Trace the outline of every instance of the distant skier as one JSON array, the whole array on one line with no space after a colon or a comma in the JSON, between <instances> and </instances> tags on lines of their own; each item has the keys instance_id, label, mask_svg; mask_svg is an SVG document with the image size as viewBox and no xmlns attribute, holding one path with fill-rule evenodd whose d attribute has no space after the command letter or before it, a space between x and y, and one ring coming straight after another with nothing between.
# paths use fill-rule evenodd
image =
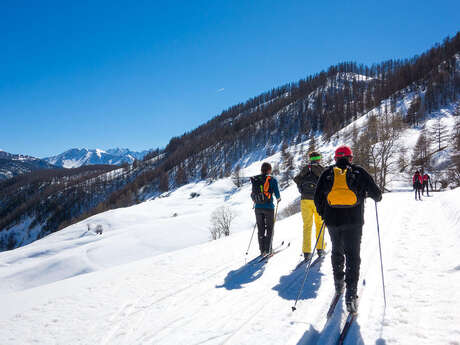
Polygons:
<instances>
[{"instance_id":1,"label":"distant skier","mask_svg":"<svg viewBox=\"0 0 460 345\"><path fill-rule=\"evenodd\" d=\"M418 195L418 200L421 200L421 195L420 195L422 187L422 177L419 171L416 171L413 177L413 187L415 190L415 200L417 200L417 193Z\"/></svg>"},{"instance_id":2,"label":"distant skier","mask_svg":"<svg viewBox=\"0 0 460 345\"><path fill-rule=\"evenodd\" d=\"M426 173L425 173L422 178L422 196L424 193L425 187L426 189L426 193L428 197L429 195L429 183L431 186L431 180L430 176Z\"/></svg>"},{"instance_id":3,"label":"distant skier","mask_svg":"<svg viewBox=\"0 0 460 345\"><path fill-rule=\"evenodd\" d=\"M320 230L323 224L323 220L317 211L313 200L316 187L319 178L324 169L320 164L321 158L321 154L315 151L309 153L309 164L306 165L298 175L293 178L301 195L301 212L303 220L303 244L302 249L305 261L310 260L312 256L311 237L313 222L314 217L316 231L315 239L318 238ZM325 247L324 238L325 229L323 229L322 235L318 242L316 249L319 256L323 256Z\"/></svg>"},{"instance_id":4,"label":"distant skier","mask_svg":"<svg viewBox=\"0 0 460 345\"><path fill-rule=\"evenodd\" d=\"M322 174L318 182L314 198L315 204L318 212L326 223L332 243L332 264L336 294L342 294L344 289L345 281L347 286L345 299L348 312L357 312L357 288L359 277L360 261L360 250L362 231L364 220L364 199L368 196L377 202L382 199L382 193L368 172L360 166L351 164L353 156L352 151L348 146L339 146L335 152L335 165L328 167ZM344 273L345 263L346 268Z\"/></svg>"},{"instance_id":5,"label":"distant skier","mask_svg":"<svg viewBox=\"0 0 460 345\"><path fill-rule=\"evenodd\" d=\"M262 164L261 171L261 175L256 176L251 178L252 186L252 191L251 196L255 204L255 212L258 231L259 248L261 255L266 255L272 252L272 242L274 223L274 212L275 206L273 200L273 194L275 194L278 204L281 200L277 180L270 175L272 172L272 168L270 164L266 162Z\"/></svg>"}]
</instances>

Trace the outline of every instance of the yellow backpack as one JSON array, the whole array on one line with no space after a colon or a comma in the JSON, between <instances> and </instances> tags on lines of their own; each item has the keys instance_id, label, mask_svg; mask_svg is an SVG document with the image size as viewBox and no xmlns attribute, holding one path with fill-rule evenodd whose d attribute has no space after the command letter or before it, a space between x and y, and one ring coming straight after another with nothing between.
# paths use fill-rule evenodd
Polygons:
<instances>
[{"instance_id":1,"label":"yellow backpack","mask_svg":"<svg viewBox=\"0 0 460 345\"><path fill-rule=\"evenodd\" d=\"M347 182L347 174L348 168L344 170L334 166L333 171L334 174L332 187L330 191L327 196L327 200L329 205L334 208L348 208L356 206L358 204L358 200L357 196L355 192L351 190Z\"/></svg>"}]
</instances>

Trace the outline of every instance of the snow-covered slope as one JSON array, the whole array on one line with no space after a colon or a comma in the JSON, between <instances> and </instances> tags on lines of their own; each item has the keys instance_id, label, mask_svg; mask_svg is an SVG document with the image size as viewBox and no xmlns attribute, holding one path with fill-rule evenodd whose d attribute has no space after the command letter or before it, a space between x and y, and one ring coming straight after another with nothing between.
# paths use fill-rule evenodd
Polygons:
<instances>
[{"instance_id":1,"label":"snow-covered slope","mask_svg":"<svg viewBox=\"0 0 460 345\"><path fill-rule=\"evenodd\" d=\"M311 273L295 313L290 311L303 277L303 272L291 271L300 260L302 225L299 213L276 224L274 243L290 242L291 246L263 266L245 264L246 260L257 255L255 241L246 259L245 253L252 229L253 219L248 185L236 192L228 179L208 185L203 183L188 185L166 197L157 199L132 207L104 213L22 248L0 254L0 294L2 298L0 338L4 344L333 344L344 320L343 308L341 304L326 329L325 314L334 289L329 257ZM460 322L459 267L456 261L460 240L458 232L460 207L457 201L460 196L460 188L416 202L411 192L387 193L379 206L379 211L388 304L385 311L382 296L374 204L367 201L362 247L360 316L352 328L347 344L453 344L460 338L457 326ZM207 241L209 214L214 208L224 204L230 205L238 216L234 229L236 233L228 238L211 242ZM291 187L281 193L284 205L298 196L295 188ZM99 223L105 228L101 236L92 232ZM198 197L190 198L190 192L200 193ZM87 224L91 224L93 230L87 232Z\"/></svg>"},{"instance_id":2,"label":"snow-covered slope","mask_svg":"<svg viewBox=\"0 0 460 345\"><path fill-rule=\"evenodd\" d=\"M76 168L84 165L105 164L116 165L124 163L131 163L135 160L141 160L149 151L145 151L137 152L126 149L118 148L105 150L97 149L88 149L84 148L82 149L74 148L52 157L44 158L44 160L54 165L66 168Z\"/></svg>"},{"instance_id":3,"label":"snow-covered slope","mask_svg":"<svg viewBox=\"0 0 460 345\"><path fill-rule=\"evenodd\" d=\"M28 173L35 170L42 169L48 169L55 168L55 166L43 160L30 156L17 154L13 154L0 150L0 180L5 179L22 174Z\"/></svg>"}]
</instances>

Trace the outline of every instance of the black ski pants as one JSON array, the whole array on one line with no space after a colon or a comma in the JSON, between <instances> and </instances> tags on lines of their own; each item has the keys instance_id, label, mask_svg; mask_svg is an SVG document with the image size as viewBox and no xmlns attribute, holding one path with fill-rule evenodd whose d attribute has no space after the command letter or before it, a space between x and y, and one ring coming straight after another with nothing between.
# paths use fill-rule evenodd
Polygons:
<instances>
[{"instance_id":1,"label":"black ski pants","mask_svg":"<svg viewBox=\"0 0 460 345\"><path fill-rule=\"evenodd\" d=\"M256 220L257 222L258 232L259 248L261 252L268 252L271 250L273 233L274 223L274 209L264 209L260 208L255 210Z\"/></svg>"},{"instance_id":2,"label":"black ski pants","mask_svg":"<svg viewBox=\"0 0 460 345\"><path fill-rule=\"evenodd\" d=\"M424 180L422 187L422 196L425 190L426 187L426 192L427 196L429 196L428 187L428 182L425 182Z\"/></svg>"},{"instance_id":3,"label":"black ski pants","mask_svg":"<svg viewBox=\"0 0 460 345\"><path fill-rule=\"evenodd\" d=\"M417 193L418 195L418 199L421 200L421 195L422 185L420 183L416 183L414 184L415 192L415 200L417 200Z\"/></svg>"},{"instance_id":4,"label":"black ski pants","mask_svg":"<svg viewBox=\"0 0 460 345\"><path fill-rule=\"evenodd\" d=\"M357 293L357 287L359 279L360 264L361 262L360 255L360 251L362 232L362 225L345 225L336 227L332 226L327 226L330 236L332 244L332 253L331 258L334 277L335 280L345 280L347 288L347 296L355 296Z\"/></svg>"}]
</instances>

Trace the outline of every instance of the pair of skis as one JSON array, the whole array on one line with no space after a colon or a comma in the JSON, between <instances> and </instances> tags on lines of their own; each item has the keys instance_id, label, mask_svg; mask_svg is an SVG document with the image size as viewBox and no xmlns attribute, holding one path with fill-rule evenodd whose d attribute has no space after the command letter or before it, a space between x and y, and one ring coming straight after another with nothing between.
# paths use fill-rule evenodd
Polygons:
<instances>
[{"instance_id":1,"label":"pair of skis","mask_svg":"<svg viewBox=\"0 0 460 345\"><path fill-rule=\"evenodd\" d=\"M353 323L356 319L359 313L355 313L349 312L345 323L342 329L338 340L337 345L343 345L347 335ZM337 305L343 294L337 294L337 292L334 296L327 314L327 321L329 321L333 314Z\"/></svg>"},{"instance_id":2,"label":"pair of skis","mask_svg":"<svg viewBox=\"0 0 460 345\"><path fill-rule=\"evenodd\" d=\"M275 247L271 253L264 255L260 255L256 257L248 262L247 263L248 265L253 264L257 264L268 261L268 259L279 253L284 250L291 246L289 241L286 246L284 243L286 242L282 241L279 246Z\"/></svg>"},{"instance_id":3,"label":"pair of skis","mask_svg":"<svg viewBox=\"0 0 460 345\"><path fill-rule=\"evenodd\" d=\"M271 253L261 256L257 257L260 258L255 262L258 263L262 263L267 261L272 257L277 254L290 247L290 242L289 242L285 245L284 243L286 242L282 241L280 245L274 249L273 249Z\"/></svg>"}]
</instances>

